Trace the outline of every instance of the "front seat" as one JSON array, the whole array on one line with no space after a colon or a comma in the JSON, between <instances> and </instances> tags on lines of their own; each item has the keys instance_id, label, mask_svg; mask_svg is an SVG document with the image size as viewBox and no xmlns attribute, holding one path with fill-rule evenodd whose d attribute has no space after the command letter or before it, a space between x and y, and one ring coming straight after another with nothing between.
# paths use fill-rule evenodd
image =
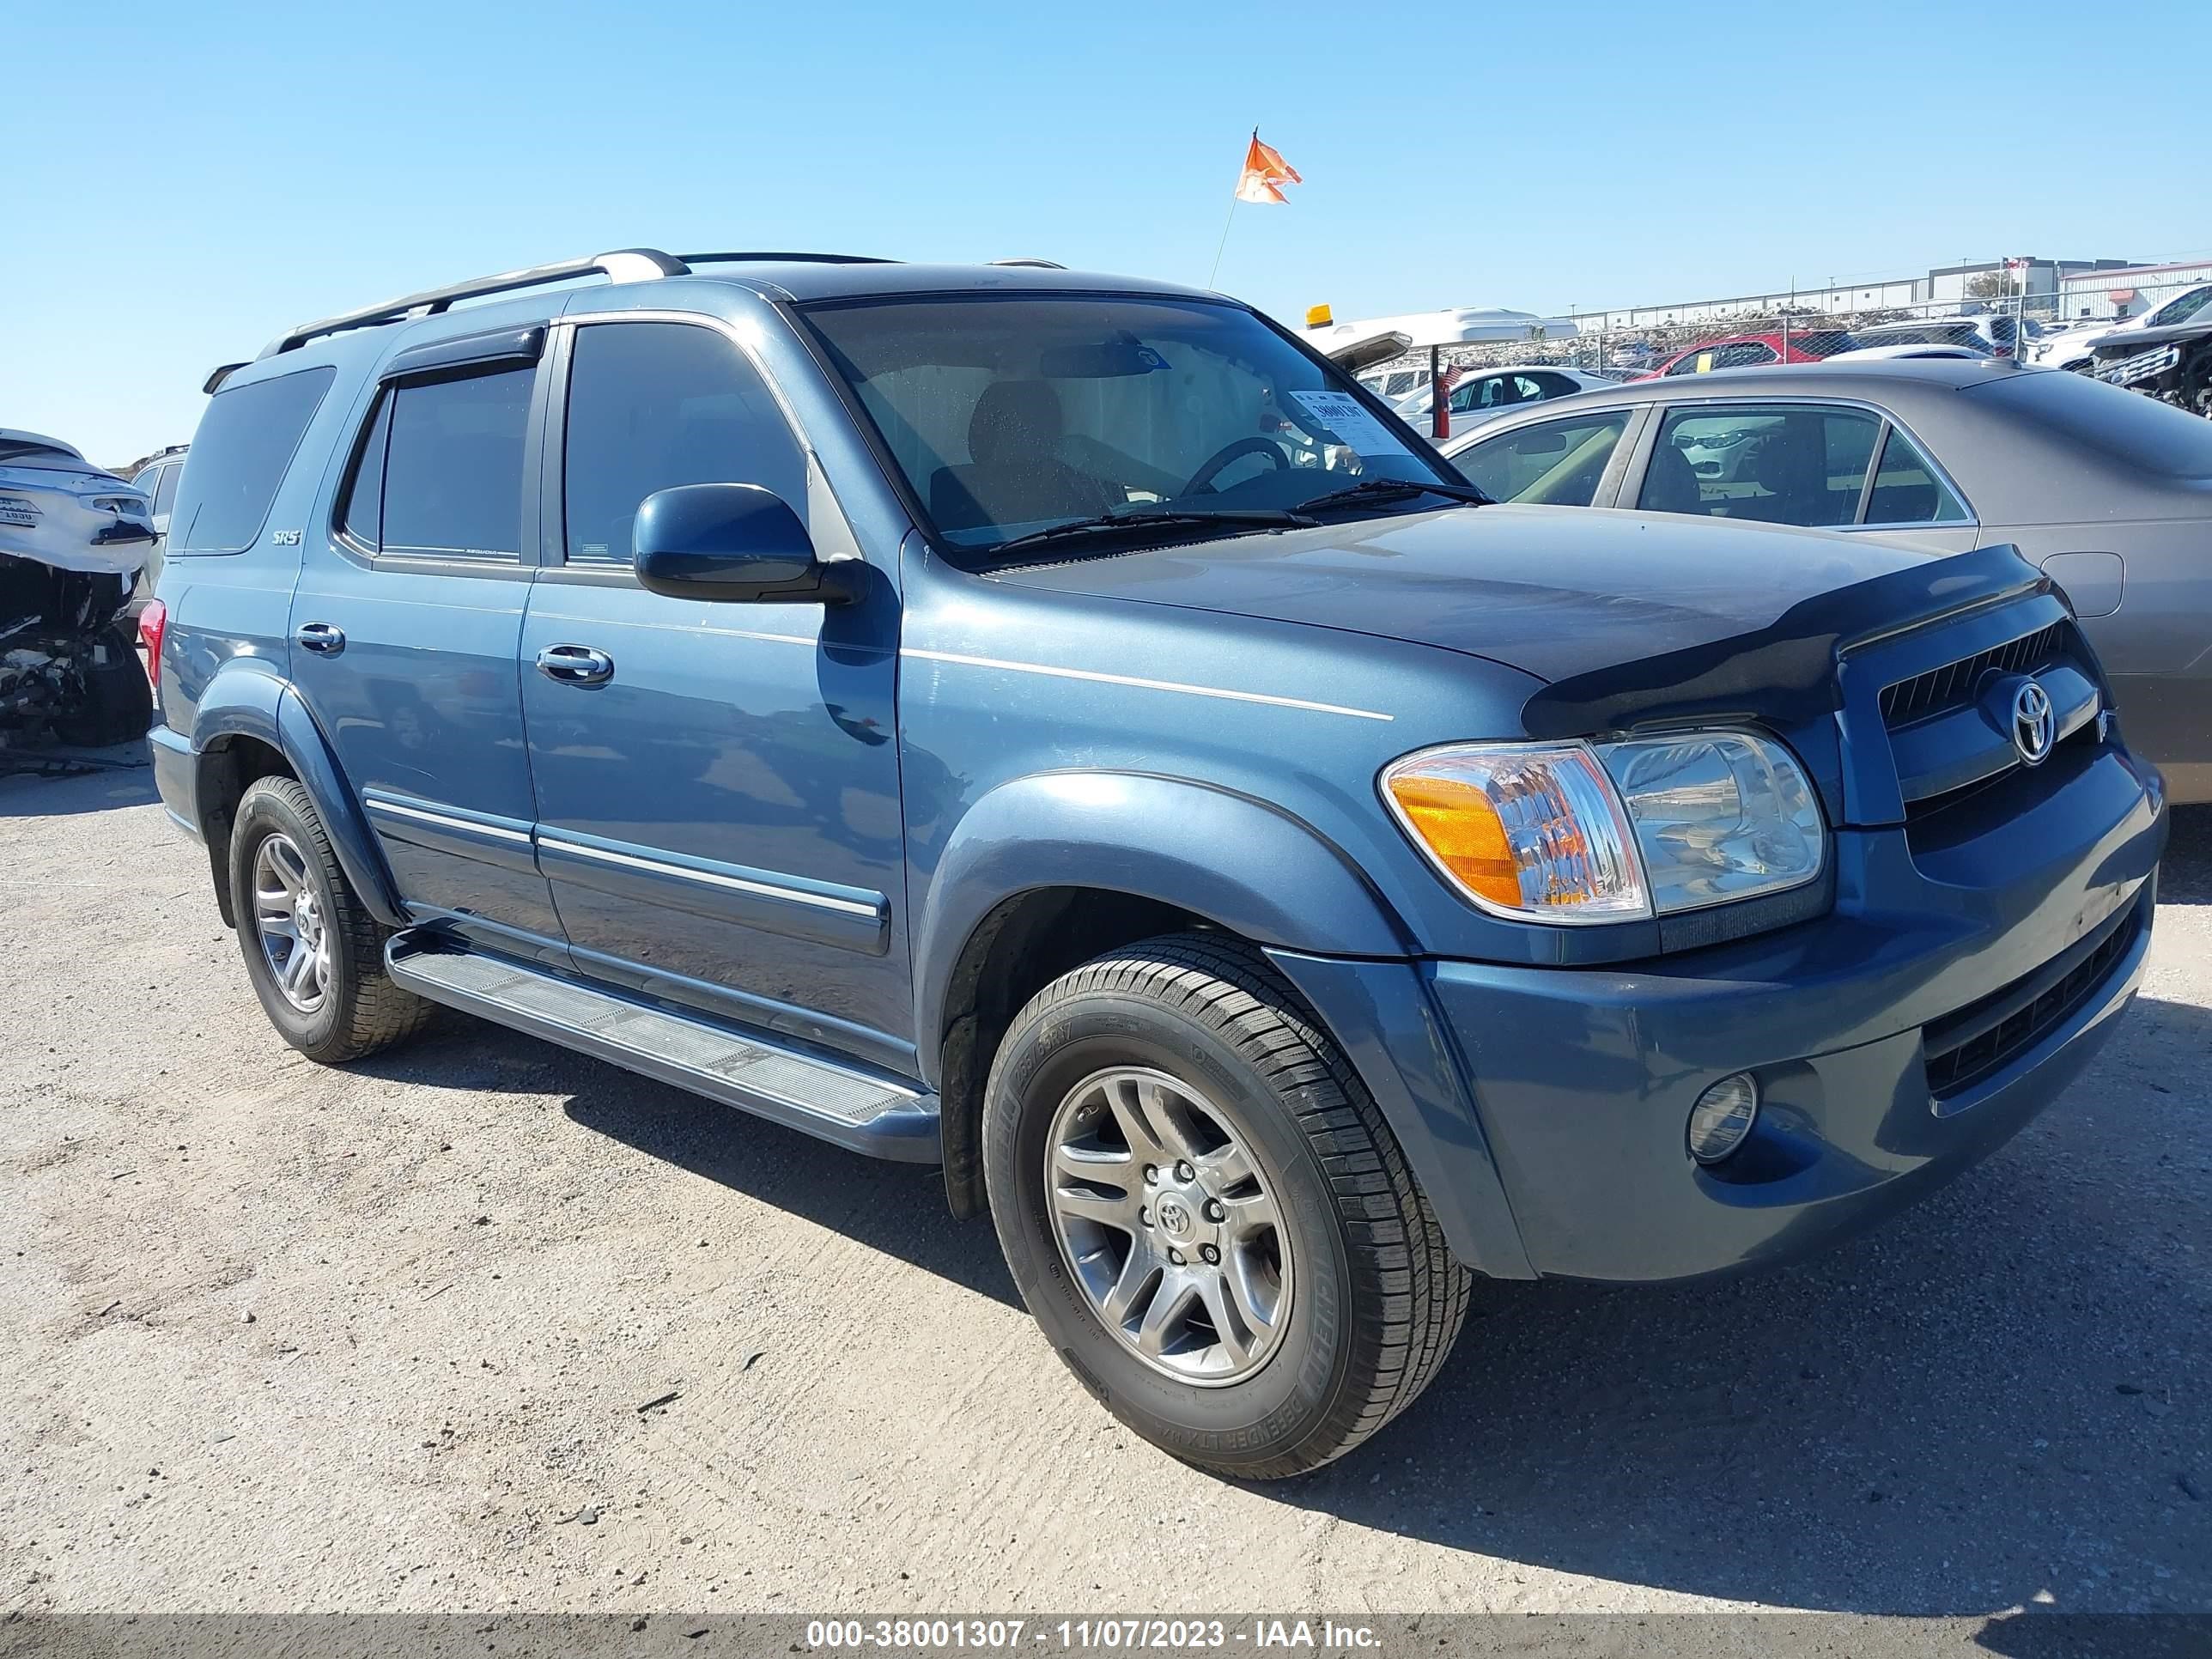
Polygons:
<instances>
[{"instance_id":1,"label":"front seat","mask_svg":"<svg viewBox=\"0 0 2212 1659\"><path fill-rule=\"evenodd\" d=\"M1674 444L1662 440L1652 453L1638 504L1641 510L1678 514L1706 514L1711 511L1702 495L1699 480L1694 466Z\"/></svg>"},{"instance_id":2,"label":"front seat","mask_svg":"<svg viewBox=\"0 0 2212 1659\"><path fill-rule=\"evenodd\" d=\"M1059 455L1066 428L1058 394L1046 381L996 381L984 388L973 410L969 429L969 463L940 467L931 477L930 508L939 529L948 532L1094 516L1124 502L1127 495L1103 480L1069 465Z\"/></svg>"},{"instance_id":3,"label":"front seat","mask_svg":"<svg viewBox=\"0 0 2212 1659\"><path fill-rule=\"evenodd\" d=\"M1748 499L1745 515L1769 523L1804 526L1822 526L1848 522L1857 504L1856 495L1844 495L1830 490L1824 438L1817 417L1790 416L1765 443L1754 460L1752 476L1768 495Z\"/></svg>"}]
</instances>

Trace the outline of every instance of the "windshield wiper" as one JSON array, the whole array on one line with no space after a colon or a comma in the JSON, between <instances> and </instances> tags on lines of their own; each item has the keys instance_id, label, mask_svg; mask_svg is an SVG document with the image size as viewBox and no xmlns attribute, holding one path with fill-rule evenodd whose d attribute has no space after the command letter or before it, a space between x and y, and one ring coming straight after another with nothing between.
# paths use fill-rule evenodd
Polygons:
<instances>
[{"instance_id":1,"label":"windshield wiper","mask_svg":"<svg viewBox=\"0 0 2212 1659\"><path fill-rule=\"evenodd\" d=\"M1363 480L1297 503L1294 511L1308 512L1335 507L1407 498L1425 492L1469 505L1495 504L1493 499L1474 486L1441 482L1377 477Z\"/></svg>"},{"instance_id":2,"label":"windshield wiper","mask_svg":"<svg viewBox=\"0 0 2212 1659\"><path fill-rule=\"evenodd\" d=\"M1223 526L1267 528L1310 527L1318 522L1299 510L1273 507L1225 508L1212 509L1157 508L1124 509L1065 522L1019 536L984 550L994 556L1019 549L1060 539L1099 536L1155 528L1183 529Z\"/></svg>"}]
</instances>

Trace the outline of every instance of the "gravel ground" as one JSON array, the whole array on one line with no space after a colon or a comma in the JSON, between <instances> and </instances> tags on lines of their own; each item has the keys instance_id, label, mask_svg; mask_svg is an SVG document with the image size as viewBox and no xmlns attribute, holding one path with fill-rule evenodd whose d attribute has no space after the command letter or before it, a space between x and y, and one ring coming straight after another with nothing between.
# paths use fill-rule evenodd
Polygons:
<instances>
[{"instance_id":1,"label":"gravel ground","mask_svg":"<svg viewBox=\"0 0 2212 1659\"><path fill-rule=\"evenodd\" d=\"M1303 1482L1247 1490L1198 1475L1121 1431L1063 1374L1018 1305L988 1225L949 1221L933 1173L872 1164L582 1058L458 1017L409 1048L343 1072L305 1063L267 1029L212 902L203 856L167 825L141 771L0 782L0 916L11 951L0 981L0 1610L966 1610L1001 1608L1664 1611L1727 1606L1972 1616L2014 1608L2212 1610L2212 813L2180 818L2145 994L2085 1080L2001 1155L1876 1234L1789 1271L1687 1289L1486 1285L1452 1364L1420 1404L1361 1453Z\"/></svg>"}]
</instances>

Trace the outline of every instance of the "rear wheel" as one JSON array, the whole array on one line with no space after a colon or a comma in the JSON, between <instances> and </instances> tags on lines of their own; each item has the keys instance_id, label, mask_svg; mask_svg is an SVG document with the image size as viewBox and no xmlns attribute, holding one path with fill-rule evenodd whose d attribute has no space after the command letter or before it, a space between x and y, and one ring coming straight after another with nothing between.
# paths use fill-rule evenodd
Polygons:
<instances>
[{"instance_id":1,"label":"rear wheel","mask_svg":"<svg viewBox=\"0 0 2212 1659\"><path fill-rule=\"evenodd\" d=\"M363 907L339 866L307 789L290 777L264 777L248 787L237 808L230 842L230 881L238 934L253 988L272 1024L290 1044L319 1062L333 1063L361 1058L419 1030L433 1013L433 1006L394 984L384 972L383 948L390 933Z\"/></svg>"},{"instance_id":2,"label":"rear wheel","mask_svg":"<svg viewBox=\"0 0 2212 1659\"><path fill-rule=\"evenodd\" d=\"M1304 1474L1351 1449L1411 1403L1438 1370L1464 1317L1469 1287L1377 1108L1341 1052L1257 951L1200 934L1161 939L1106 954L1053 982L1016 1017L994 1060L982 1125L986 1172L995 1227L1026 1304L1077 1377L1130 1428L1182 1458L1224 1475L1265 1479Z\"/></svg>"}]
</instances>

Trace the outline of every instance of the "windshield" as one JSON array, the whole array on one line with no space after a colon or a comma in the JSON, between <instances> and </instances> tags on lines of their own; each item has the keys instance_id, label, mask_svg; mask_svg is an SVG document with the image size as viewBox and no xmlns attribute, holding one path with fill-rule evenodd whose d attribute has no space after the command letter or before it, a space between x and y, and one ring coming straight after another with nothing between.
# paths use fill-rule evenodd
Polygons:
<instances>
[{"instance_id":1,"label":"windshield","mask_svg":"<svg viewBox=\"0 0 2212 1659\"><path fill-rule=\"evenodd\" d=\"M1038 531L1114 516L1133 525L1164 514L1224 515L1224 529L1239 528L1232 515L1292 508L1348 484L1376 480L1457 481L1406 441L1346 376L1309 357L1242 307L1200 300L991 295L825 305L805 313L879 433L938 534L952 547L983 554ZM1370 514L1407 509L1406 501L1368 491L1344 508ZM1413 507L1437 504L1413 491Z\"/></svg>"}]
</instances>

